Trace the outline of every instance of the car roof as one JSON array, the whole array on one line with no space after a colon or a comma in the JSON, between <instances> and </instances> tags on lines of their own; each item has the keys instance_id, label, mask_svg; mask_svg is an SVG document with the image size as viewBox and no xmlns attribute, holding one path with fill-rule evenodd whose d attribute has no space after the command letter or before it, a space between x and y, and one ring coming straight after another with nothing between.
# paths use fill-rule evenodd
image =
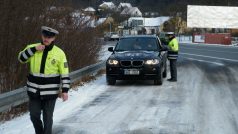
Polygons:
<instances>
[{"instance_id":1,"label":"car roof","mask_svg":"<svg viewBox=\"0 0 238 134\"><path fill-rule=\"evenodd\" d=\"M158 36L154 35L128 35L121 37L121 39L126 38L148 38L148 37L152 38L156 38Z\"/></svg>"}]
</instances>

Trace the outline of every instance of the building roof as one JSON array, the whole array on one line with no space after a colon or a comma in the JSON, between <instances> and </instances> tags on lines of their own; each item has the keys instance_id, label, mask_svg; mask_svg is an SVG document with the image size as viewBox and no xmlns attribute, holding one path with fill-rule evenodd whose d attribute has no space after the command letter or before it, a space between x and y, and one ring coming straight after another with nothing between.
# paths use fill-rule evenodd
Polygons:
<instances>
[{"instance_id":1,"label":"building roof","mask_svg":"<svg viewBox=\"0 0 238 134\"><path fill-rule=\"evenodd\" d=\"M123 15L133 15L142 16L142 14L140 10L139 11L138 7L129 7L131 8L126 8L120 13Z\"/></svg>"},{"instance_id":2,"label":"building roof","mask_svg":"<svg viewBox=\"0 0 238 134\"><path fill-rule=\"evenodd\" d=\"M99 18L96 23L97 23L97 25L103 24L107 19L108 18Z\"/></svg>"},{"instance_id":3,"label":"building roof","mask_svg":"<svg viewBox=\"0 0 238 134\"><path fill-rule=\"evenodd\" d=\"M96 10L92 7L88 7L86 8L82 11L89 12L95 12Z\"/></svg>"},{"instance_id":4,"label":"building roof","mask_svg":"<svg viewBox=\"0 0 238 134\"><path fill-rule=\"evenodd\" d=\"M137 17L130 17L128 20L129 23L131 23L134 21L132 20L143 21L143 24L140 26L149 27L158 27L160 26L170 19L170 17L164 16L160 16L162 17L151 18ZM127 24L126 22L125 24Z\"/></svg>"},{"instance_id":5,"label":"building roof","mask_svg":"<svg viewBox=\"0 0 238 134\"><path fill-rule=\"evenodd\" d=\"M171 17L161 16L163 17L149 18L144 18L144 26L147 27L153 27L162 25L164 22L169 20L170 18Z\"/></svg>"},{"instance_id":6,"label":"building roof","mask_svg":"<svg viewBox=\"0 0 238 134\"><path fill-rule=\"evenodd\" d=\"M124 8L126 7L129 8L133 6L129 3L120 3L118 7L119 8L123 7Z\"/></svg>"},{"instance_id":7,"label":"building roof","mask_svg":"<svg viewBox=\"0 0 238 134\"><path fill-rule=\"evenodd\" d=\"M142 20L144 23L144 18L142 17L130 17L128 20L128 22L131 22L133 20Z\"/></svg>"},{"instance_id":8,"label":"building roof","mask_svg":"<svg viewBox=\"0 0 238 134\"><path fill-rule=\"evenodd\" d=\"M103 7L106 6L111 9L115 8L115 4L112 2L104 2L100 5L99 6L99 7Z\"/></svg>"}]
</instances>

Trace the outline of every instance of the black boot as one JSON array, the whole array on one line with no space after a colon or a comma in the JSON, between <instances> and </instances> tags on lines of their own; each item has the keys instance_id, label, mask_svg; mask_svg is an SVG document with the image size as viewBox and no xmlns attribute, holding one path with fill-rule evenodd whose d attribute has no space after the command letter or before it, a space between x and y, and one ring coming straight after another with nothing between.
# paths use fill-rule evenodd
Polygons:
<instances>
[{"instance_id":1,"label":"black boot","mask_svg":"<svg viewBox=\"0 0 238 134\"><path fill-rule=\"evenodd\" d=\"M168 79L168 81L173 82L177 82L177 80L173 78L169 78L171 79Z\"/></svg>"}]
</instances>

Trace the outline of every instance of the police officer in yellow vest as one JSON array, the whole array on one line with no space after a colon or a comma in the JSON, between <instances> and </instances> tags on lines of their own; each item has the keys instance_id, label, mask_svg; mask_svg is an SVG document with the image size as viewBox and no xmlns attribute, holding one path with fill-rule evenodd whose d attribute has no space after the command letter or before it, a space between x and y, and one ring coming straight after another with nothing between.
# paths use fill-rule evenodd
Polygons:
<instances>
[{"instance_id":1,"label":"police officer in yellow vest","mask_svg":"<svg viewBox=\"0 0 238 134\"><path fill-rule=\"evenodd\" d=\"M30 72L28 76L27 87L27 91L29 98L29 105L30 117L32 122L35 129L35 134L51 134L52 132L53 118L53 114L56 100L59 94L61 87L62 91L60 98L61 97L64 101L68 100L68 91L70 87L69 69L66 57L64 52L58 47L54 43L56 36L59 32L52 28L44 26L41 27L42 33L42 42L28 45L24 50L20 52L18 58L21 63L29 63L30 68ZM43 123L41 120L41 112L43 112Z\"/></svg>"},{"instance_id":2,"label":"police officer in yellow vest","mask_svg":"<svg viewBox=\"0 0 238 134\"><path fill-rule=\"evenodd\" d=\"M168 32L167 35L169 40L168 47L168 59L170 62L170 68L171 78L167 80L169 81L174 82L178 81L177 80L177 61L179 48L179 44L177 39L176 38L174 33L172 32Z\"/></svg>"}]
</instances>

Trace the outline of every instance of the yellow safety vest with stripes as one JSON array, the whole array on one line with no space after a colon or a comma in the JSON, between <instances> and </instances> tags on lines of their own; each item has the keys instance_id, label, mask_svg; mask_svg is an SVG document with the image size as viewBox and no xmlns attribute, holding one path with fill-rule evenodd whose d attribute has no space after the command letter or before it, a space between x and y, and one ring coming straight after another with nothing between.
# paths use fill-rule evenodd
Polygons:
<instances>
[{"instance_id":1,"label":"yellow safety vest with stripes","mask_svg":"<svg viewBox=\"0 0 238 134\"><path fill-rule=\"evenodd\" d=\"M21 63L29 63L30 68L30 72L28 76L27 87L28 94L30 98L52 99L54 99L58 97L59 89L62 88L62 92L68 92L70 85L69 70L67 60L64 52L58 47L53 44L50 45L45 47L44 51L37 51L35 47L41 44L42 43L35 43L37 44L32 44L27 46L24 50L20 52L18 58Z\"/></svg>"},{"instance_id":2,"label":"yellow safety vest with stripes","mask_svg":"<svg viewBox=\"0 0 238 134\"><path fill-rule=\"evenodd\" d=\"M168 46L169 47L168 54L168 59L177 59L178 57L179 45L178 41L175 37L173 38L172 39L169 43Z\"/></svg>"},{"instance_id":3,"label":"yellow safety vest with stripes","mask_svg":"<svg viewBox=\"0 0 238 134\"><path fill-rule=\"evenodd\" d=\"M168 45L171 51L178 52L179 48L178 41L176 38L173 38L169 43Z\"/></svg>"}]
</instances>

